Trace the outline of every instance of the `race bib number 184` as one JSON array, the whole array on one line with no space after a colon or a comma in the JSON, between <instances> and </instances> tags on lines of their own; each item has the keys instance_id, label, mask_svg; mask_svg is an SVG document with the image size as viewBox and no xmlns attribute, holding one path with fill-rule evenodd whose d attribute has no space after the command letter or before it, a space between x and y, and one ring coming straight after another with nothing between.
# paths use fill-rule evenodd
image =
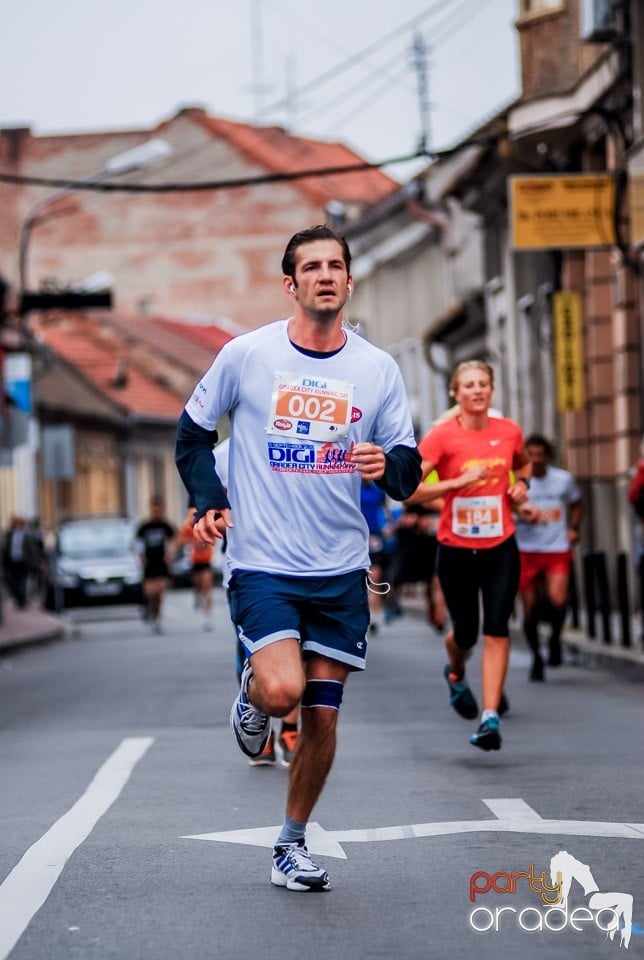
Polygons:
<instances>
[{"instance_id":1,"label":"race bib number 184","mask_svg":"<svg viewBox=\"0 0 644 960\"><path fill-rule=\"evenodd\" d=\"M503 535L503 523L501 499L499 496L483 496L481 497L455 497L452 506L452 531L459 536L471 538L497 537Z\"/></svg>"},{"instance_id":2,"label":"race bib number 184","mask_svg":"<svg viewBox=\"0 0 644 960\"><path fill-rule=\"evenodd\" d=\"M350 427L354 385L338 380L301 376L289 373L275 372L267 425L267 433L287 437L304 437L317 441L337 440L346 436Z\"/></svg>"}]
</instances>

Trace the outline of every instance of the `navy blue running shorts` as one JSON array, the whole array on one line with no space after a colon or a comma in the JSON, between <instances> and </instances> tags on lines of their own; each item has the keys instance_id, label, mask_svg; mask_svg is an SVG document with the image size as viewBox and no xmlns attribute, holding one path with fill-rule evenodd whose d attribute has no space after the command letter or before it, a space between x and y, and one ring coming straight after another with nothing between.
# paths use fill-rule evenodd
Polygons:
<instances>
[{"instance_id":1,"label":"navy blue running shorts","mask_svg":"<svg viewBox=\"0 0 644 960\"><path fill-rule=\"evenodd\" d=\"M231 616L247 657L271 643L288 638L299 639L303 653L316 653L345 664L352 670L363 670L365 666L369 620L366 575L365 569L328 577L291 577L256 571L236 570L229 583Z\"/></svg>"}]
</instances>

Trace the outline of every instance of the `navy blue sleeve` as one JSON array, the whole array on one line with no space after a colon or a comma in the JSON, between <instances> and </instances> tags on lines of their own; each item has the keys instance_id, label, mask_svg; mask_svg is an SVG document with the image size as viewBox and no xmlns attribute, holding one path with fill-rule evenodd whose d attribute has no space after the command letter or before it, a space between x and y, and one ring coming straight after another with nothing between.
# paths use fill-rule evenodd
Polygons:
<instances>
[{"instance_id":1,"label":"navy blue sleeve","mask_svg":"<svg viewBox=\"0 0 644 960\"><path fill-rule=\"evenodd\" d=\"M182 480L197 511L195 520L199 519L210 509L219 510L231 508L224 488L216 471L213 449L218 439L217 430L209 431L196 424L184 409L178 424L175 457L176 464Z\"/></svg>"},{"instance_id":2,"label":"navy blue sleeve","mask_svg":"<svg viewBox=\"0 0 644 960\"><path fill-rule=\"evenodd\" d=\"M397 445L384 455L386 460L385 472L382 478L374 482L393 500L400 501L407 499L415 491L422 479L422 460L417 447L410 447L403 445Z\"/></svg>"}]
</instances>

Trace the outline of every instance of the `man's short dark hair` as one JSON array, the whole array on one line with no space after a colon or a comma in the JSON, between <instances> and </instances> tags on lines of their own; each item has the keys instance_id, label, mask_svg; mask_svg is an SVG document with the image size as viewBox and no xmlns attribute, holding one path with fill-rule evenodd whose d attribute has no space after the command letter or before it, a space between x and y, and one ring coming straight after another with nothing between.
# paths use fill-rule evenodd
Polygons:
<instances>
[{"instance_id":1,"label":"man's short dark hair","mask_svg":"<svg viewBox=\"0 0 644 960\"><path fill-rule=\"evenodd\" d=\"M320 240L334 240L341 246L343 258L348 274L350 273L351 261L351 254L346 239L326 224L321 224L298 232L291 237L287 244L281 263L283 275L295 278L295 254L298 248L302 245Z\"/></svg>"},{"instance_id":2,"label":"man's short dark hair","mask_svg":"<svg viewBox=\"0 0 644 960\"><path fill-rule=\"evenodd\" d=\"M538 446L543 448L548 459L552 459L554 455L554 448L551 442L541 434L533 433L528 436L525 441L526 447L531 446Z\"/></svg>"}]
</instances>

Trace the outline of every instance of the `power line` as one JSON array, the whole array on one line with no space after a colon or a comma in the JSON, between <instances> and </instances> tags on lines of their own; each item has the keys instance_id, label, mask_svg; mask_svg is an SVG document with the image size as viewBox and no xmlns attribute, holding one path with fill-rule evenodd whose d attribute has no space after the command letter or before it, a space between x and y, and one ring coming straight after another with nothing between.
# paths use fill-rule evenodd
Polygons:
<instances>
[{"instance_id":1,"label":"power line","mask_svg":"<svg viewBox=\"0 0 644 960\"><path fill-rule=\"evenodd\" d=\"M148 184L105 181L94 183L78 180L19 175L0 172L0 182L22 185L68 188L75 191L88 191L156 194L160 193L213 191L278 182L284 182L315 177L349 174L408 162L429 155L420 150L412 154L379 161L310 169L301 171L277 172L256 176L215 181Z\"/></svg>"},{"instance_id":2,"label":"power line","mask_svg":"<svg viewBox=\"0 0 644 960\"><path fill-rule=\"evenodd\" d=\"M268 3L264 0L266 6L278 15L287 19L290 24L306 29L307 36L315 38L338 54L342 56L344 62L353 55L350 51L321 34L310 32L310 23L297 18L289 10L288 14L281 10L279 6L274 3ZM393 63L398 64L401 56L397 52L390 60L378 65L375 61L370 61L366 58L355 66L364 67L371 79L381 81L383 77L383 71L388 69ZM315 113L327 112L333 104L342 99L346 102L347 97L352 95L345 89L331 101L327 101L320 107L313 107L306 111L299 117L300 121ZM292 86L284 102L285 104L297 98L298 94L297 88ZM397 79L392 75L392 81L397 83Z\"/></svg>"},{"instance_id":3,"label":"power line","mask_svg":"<svg viewBox=\"0 0 644 960\"><path fill-rule=\"evenodd\" d=\"M339 119L334 120L333 129L335 132L352 119L363 110L367 106L377 104L379 95L389 87L391 83L391 79L388 75L383 82L376 90L372 90L347 113L346 113ZM395 76L398 78L407 73L408 68L405 64ZM327 136L331 131L327 130Z\"/></svg>"},{"instance_id":4,"label":"power line","mask_svg":"<svg viewBox=\"0 0 644 960\"><path fill-rule=\"evenodd\" d=\"M383 37L359 51L351 57L320 74L300 87L296 94L300 96L330 79L334 79L351 67L363 61L371 53L390 42L397 37L413 28L431 16L437 11L444 8L444 0L438 0L423 11ZM268 105L264 112L267 113L285 106L285 99L281 98L280 100Z\"/></svg>"},{"instance_id":5,"label":"power line","mask_svg":"<svg viewBox=\"0 0 644 960\"><path fill-rule=\"evenodd\" d=\"M333 123L333 129L326 129L326 135L332 135L367 107L376 105L380 94L392 84L396 84L405 77L407 70L406 66L393 73L386 73L383 78L383 71L388 71L391 66L400 62L401 56L400 52L396 52L391 58L385 61L377 75L378 85L372 93L365 96ZM432 52L466 24L470 18L472 0L460 0L460 6L452 7L447 15L433 28L439 33L432 41L431 48ZM363 93L363 87L355 88L352 92L345 87L339 94L327 101L321 107L308 109L300 119L300 125L306 118L315 114L319 116L328 112L340 103L346 106L349 100L354 98L356 91ZM476 12L490 0L481 0L480 6L475 9Z\"/></svg>"},{"instance_id":6,"label":"power line","mask_svg":"<svg viewBox=\"0 0 644 960\"><path fill-rule=\"evenodd\" d=\"M313 108L305 112L300 118L300 123L304 122L310 116L315 115L320 116L328 112L339 104L347 104L347 100L351 95L345 87L334 97L325 101L321 107ZM399 79L407 73L408 69L406 65L401 69L393 73L388 72L390 67L394 64L400 64L400 53L396 52L394 56L383 64L384 76L382 71L378 74L377 78L380 88L384 79L388 84L397 83ZM341 126L342 120L336 125ZM350 115L353 116L353 109Z\"/></svg>"},{"instance_id":7,"label":"power line","mask_svg":"<svg viewBox=\"0 0 644 960\"><path fill-rule=\"evenodd\" d=\"M379 161L287 172L279 172L235 179L224 179L217 181L147 184L106 181L91 183L81 180L20 175L0 172L0 182L24 186L42 186L56 189L65 188L78 191L139 193L156 194L161 193L214 191L333 175L342 175L406 163L416 159L441 160L457 154L470 147L489 147L508 137L507 131L498 134L483 136L472 136L452 147L439 150L417 150L411 154ZM550 117L550 123L565 119L569 123L597 114L597 108L592 107L581 111L563 111ZM521 137L544 130L543 123L536 123L521 129Z\"/></svg>"}]
</instances>

